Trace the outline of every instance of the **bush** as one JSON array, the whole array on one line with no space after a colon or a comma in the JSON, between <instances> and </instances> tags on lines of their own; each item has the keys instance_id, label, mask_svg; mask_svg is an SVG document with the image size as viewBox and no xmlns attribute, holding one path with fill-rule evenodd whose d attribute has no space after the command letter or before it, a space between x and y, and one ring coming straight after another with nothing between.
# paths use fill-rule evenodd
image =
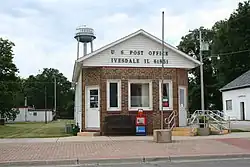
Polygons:
<instances>
[{"instance_id":1,"label":"bush","mask_svg":"<svg viewBox=\"0 0 250 167\"><path fill-rule=\"evenodd\" d=\"M74 125L72 129L72 132L74 136L77 136L77 134L80 130L80 128L78 124L76 125Z\"/></svg>"}]
</instances>

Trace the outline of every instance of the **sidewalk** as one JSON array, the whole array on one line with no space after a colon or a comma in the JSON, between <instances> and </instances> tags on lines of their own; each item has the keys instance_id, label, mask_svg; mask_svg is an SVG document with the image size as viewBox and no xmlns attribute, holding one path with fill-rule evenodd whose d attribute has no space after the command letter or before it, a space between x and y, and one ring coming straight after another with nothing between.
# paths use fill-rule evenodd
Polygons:
<instances>
[{"instance_id":1,"label":"sidewalk","mask_svg":"<svg viewBox=\"0 0 250 167\"><path fill-rule=\"evenodd\" d=\"M169 158L193 156L200 156L198 157L207 156L234 155L246 155L250 156L250 136L248 139L246 134L244 138L236 138L231 134L231 138L219 137L209 138L210 136L204 138L200 140L196 137L191 137L195 140L186 139L188 140L176 140L172 143L155 143L148 137L141 138L141 140L135 140L135 137L122 137L124 140L119 137L108 138L110 140L102 141L94 141L90 142L90 138L82 137L81 142L79 137L76 137L74 142L72 139L70 141L65 139L55 141L54 139L49 142L49 140L45 139L46 142L20 142L0 143L0 165L4 163L15 162L29 163L33 161L54 161L58 162L65 160L69 160L76 161L77 159L81 161L85 160L116 159L127 159L134 158L132 159L153 158ZM89 139L84 142L82 138ZM102 139L98 137L94 139Z\"/></svg>"},{"instance_id":2,"label":"sidewalk","mask_svg":"<svg viewBox=\"0 0 250 167\"><path fill-rule=\"evenodd\" d=\"M94 137L86 136L71 136L71 137L51 138L27 138L7 139L0 139L0 144L7 143L42 143L61 142L84 142L103 141L152 141L154 137L150 136L124 136L118 137L120 136L115 137L99 136L92 136ZM250 132L242 132L238 133L233 133L224 135L220 135L200 136L173 136L173 140L181 141L184 140L195 140L214 139L233 138L250 138Z\"/></svg>"}]
</instances>

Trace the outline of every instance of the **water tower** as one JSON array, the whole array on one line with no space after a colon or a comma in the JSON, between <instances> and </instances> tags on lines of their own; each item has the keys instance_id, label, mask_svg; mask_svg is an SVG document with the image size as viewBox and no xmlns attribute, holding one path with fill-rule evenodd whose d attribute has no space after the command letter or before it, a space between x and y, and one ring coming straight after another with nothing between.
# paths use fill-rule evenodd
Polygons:
<instances>
[{"instance_id":1,"label":"water tower","mask_svg":"<svg viewBox=\"0 0 250 167\"><path fill-rule=\"evenodd\" d=\"M76 29L76 33L74 38L77 40L77 60L79 57L79 46L80 42L83 43L83 55L84 57L87 53L87 43L90 43L91 45L91 52L93 52L93 40L96 38L94 34L94 30L91 28L86 27L86 25L82 26L80 26Z\"/></svg>"}]
</instances>

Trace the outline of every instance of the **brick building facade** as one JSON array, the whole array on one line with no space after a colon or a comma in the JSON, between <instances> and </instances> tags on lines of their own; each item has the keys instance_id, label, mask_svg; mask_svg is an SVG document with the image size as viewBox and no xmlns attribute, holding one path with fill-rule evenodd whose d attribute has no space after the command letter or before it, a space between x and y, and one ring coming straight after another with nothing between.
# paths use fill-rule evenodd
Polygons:
<instances>
[{"instance_id":1,"label":"brick building facade","mask_svg":"<svg viewBox=\"0 0 250 167\"><path fill-rule=\"evenodd\" d=\"M166 43L165 48L165 57L163 91L164 95L162 100L161 91L162 93L161 82L161 41L157 38L143 30L140 30L93 52L77 60L74 68L73 81L76 85L75 112L75 120L80 126L82 131L98 131L102 132L103 122L106 116L112 114L135 115L138 109L142 108L147 117L147 132L152 135L153 129L160 129L160 113L161 105L164 105L164 115L165 119L174 110L179 112L179 118L176 125L185 126L187 114L188 78L188 70L194 68L200 64L200 62L181 52Z\"/></svg>"}]
</instances>

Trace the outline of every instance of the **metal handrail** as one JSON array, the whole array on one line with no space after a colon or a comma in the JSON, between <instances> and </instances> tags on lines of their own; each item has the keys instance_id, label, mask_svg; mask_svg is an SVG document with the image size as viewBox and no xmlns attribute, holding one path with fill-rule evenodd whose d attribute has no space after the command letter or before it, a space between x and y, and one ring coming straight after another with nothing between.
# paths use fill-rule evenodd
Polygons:
<instances>
[{"instance_id":1,"label":"metal handrail","mask_svg":"<svg viewBox=\"0 0 250 167\"><path fill-rule=\"evenodd\" d=\"M209 117L210 118L216 121L216 125L217 124L225 128L225 129L229 129L221 123L220 122L220 121L210 115L208 115Z\"/></svg>"},{"instance_id":2,"label":"metal handrail","mask_svg":"<svg viewBox=\"0 0 250 167\"><path fill-rule=\"evenodd\" d=\"M227 129L227 130L231 131L231 127L230 116L227 117L230 119L226 120L225 118L225 114L221 111L217 110L197 110L190 116L192 117L188 119L189 126L190 124L192 128L193 124L194 126L194 123L198 125L199 124L200 124L198 120L198 116L205 116L213 120L215 123L216 124L220 127L220 129L217 127L213 125L215 124L208 124L211 126L215 128L220 131L222 130L221 128ZM229 124L227 128L224 124L228 124L227 123ZM196 123L194 122L197 121ZM222 115L224 116L221 116Z\"/></svg>"},{"instance_id":3,"label":"metal handrail","mask_svg":"<svg viewBox=\"0 0 250 167\"><path fill-rule=\"evenodd\" d=\"M169 130L170 128L172 130L176 125L176 119L178 115L179 114L175 111L174 111L168 116L170 117L165 118L165 124L167 124ZM171 127L170 126L173 121L173 123Z\"/></svg>"}]
</instances>

